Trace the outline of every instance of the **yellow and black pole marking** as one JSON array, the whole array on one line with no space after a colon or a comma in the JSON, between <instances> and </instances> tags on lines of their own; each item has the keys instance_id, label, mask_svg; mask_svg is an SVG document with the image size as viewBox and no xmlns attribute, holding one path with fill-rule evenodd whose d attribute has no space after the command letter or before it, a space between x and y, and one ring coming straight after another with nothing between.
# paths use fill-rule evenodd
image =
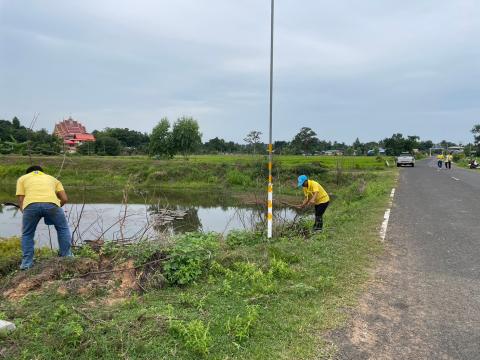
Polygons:
<instances>
[{"instance_id":1,"label":"yellow and black pole marking","mask_svg":"<svg viewBox=\"0 0 480 360\"><path fill-rule=\"evenodd\" d=\"M268 181L268 191L267 214L267 222L268 226L267 233L267 237L270 238L272 237L273 219L273 193L272 170L272 144L269 144L269 157L268 168L269 172Z\"/></svg>"},{"instance_id":2,"label":"yellow and black pole marking","mask_svg":"<svg viewBox=\"0 0 480 360\"><path fill-rule=\"evenodd\" d=\"M272 169L272 160L273 154L272 137L273 103L273 59L274 27L274 0L271 0L271 32L270 55L270 86L269 119L269 142L268 149L269 157L268 168L269 172L268 181L268 191L267 214L267 236L269 239L272 238L273 219L273 192Z\"/></svg>"}]
</instances>

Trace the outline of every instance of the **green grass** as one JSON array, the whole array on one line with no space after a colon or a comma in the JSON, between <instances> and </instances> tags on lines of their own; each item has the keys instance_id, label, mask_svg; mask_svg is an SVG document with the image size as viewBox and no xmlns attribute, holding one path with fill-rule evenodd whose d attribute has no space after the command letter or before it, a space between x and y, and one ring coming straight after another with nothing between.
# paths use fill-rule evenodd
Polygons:
<instances>
[{"instance_id":1,"label":"green grass","mask_svg":"<svg viewBox=\"0 0 480 360\"><path fill-rule=\"evenodd\" d=\"M463 157L454 157L455 163L456 165L461 167L463 168L470 169L470 166L469 161L475 159L480 163L480 158L476 157L468 157L468 158L461 156ZM472 171L479 170L477 169L472 169Z\"/></svg>"},{"instance_id":2,"label":"green grass","mask_svg":"<svg viewBox=\"0 0 480 360\"><path fill-rule=\"evenodd\" d=\"M267 160L265 156L238 155L211 155L207 156L193 156L188 160L178 157L171 160L156 160L145 157L90 157L68 156L62 169L63 157L33 157L33 163L42 165L47 173L59 177L69 193L73 189L77 195L84 187L90 192L96 188L108 192L115 190L119 193L128 183L135 189L148 189L152 191L163 192L170 190L207 190L221 192L241 191L266 188L267 176ZM330 189L351 182L366 172L370 174L375 171L382 172L388 169L385 164L386 159L373 157L277 156L274 159L273 175L276 194L293 194L295 178L301 174L306 174L319 181ZM13 156L2 156L0 160L0 183L3 187L0 191L0 200L5 201L12 199L17 178L23 175L30 162L29 157Z\"/></svg>"},{"instance_id":3,"label":"green grass","mask_svg":"<svg viewBox=\"0 0 480 360\"><path fill-rule=\"evenodd\" d=\"M14 269L18 268L21 260L22 256L20 248L20 239L15 237L13 238L4 239L0 238L0 276L3 276L9 273ZM45 248L37 249L36 248L35 255L38 259L44 259L53 256L53 251Z\"/></svg>"},{"instance_id":4,"label":"green grass","mask_svg":"<svg viewBox=\"0 0 480 360\"><path fill-rule=\"evenodd\" d=\"M309 218L294 226L284 228L279 236L269 243L260 235L237 234L229 241L220 243L220 248L211 253L215 255L208 270L187 285L170 285L163 289L148 291L142 295L133 295L114 305L104 304L109 296L101 293L78 295L63 295L55 291L55 286L41 294L32 294L20 301L0 300L1 316L16 323L19 330L9 335L0 335L0 349L4 348L6 359L120 359L306 359L318 358L331 352L322 339L323 332L337 327L345 321L345 308L355 304L358 291L368 277L368 270L375 256L381 253L382 247L378 235L378 229L396 173L392 170L365 178L366 186L360 186L360 181L354 181L338 189L337 196L326 213L326 231L322 234L302 236L313 224ZM136 257L146 257L141 251Z\"/></svg>"}]
</instances>

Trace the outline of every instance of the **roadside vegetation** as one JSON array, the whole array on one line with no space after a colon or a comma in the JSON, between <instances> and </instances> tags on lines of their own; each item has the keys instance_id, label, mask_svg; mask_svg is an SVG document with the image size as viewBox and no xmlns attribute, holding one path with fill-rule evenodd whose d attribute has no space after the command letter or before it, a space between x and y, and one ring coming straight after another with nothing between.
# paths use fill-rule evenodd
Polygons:
<instances>
[{"instance_id":1,"label":"roadside vegetation","mask_svg":"<svg viewBox=\"0 0 480 360\"><path fill-rule=\"evenodd\" d=\"M192 156L188 161L182 157L166 160L156 160L146 157L85 157L79 156L67 157L64 162L63 157L33 157L31 158L11 155L0 157L0 182L8 191L14 186L18 177L24 174L26 168L33 163L41 165L47 173L59 178L66 187L104 187L122 189L127 183L139 188L157 187L164 190L173 189L230 189L241 191L266 186L267 172L267 159L263 156L241 155L204 155ZM276 192L289 191L293 180L302 172L318 178L325 183L339 183L340 177L373 170L381 171L388 169L387 162L392 166L393 160L386 157L283 156L277 156L274 160L274 173Z\"/></svg>"},{"instance_id":2,"label":"roadside vegetation","mask_svg":"<svg viewBox=\"0 0 480 360\"><path fill-rule=\"evenodd\" d=\"M0 350L5 358L14 359L108 359L125 358L148 359L228 359L308 359L314 356L327 358L335 351L322 341L321 333L340 325L346 319L345 308L354 304L357 292L368 276L369 265L382 248L378 238L378 229L396 173L391 169L348 180L336 189L333 202L326 214L326 230L320 234L311 234L312 221L308 216L298 218L288 225L277 229L275 239L268 242L261 231L234 231L224 238L217 234L189 233L161 242L144 242L121 246L114 243L77 248L75 260L60 260L47 251L38 255L37 266L27 272L15 272L12 259L18 259L20 253L18 239L0 240L0 260L2 275L0 282L0 317L15 322L18 328L14 333L0 335Z\"/></svg>"}]
</instances>

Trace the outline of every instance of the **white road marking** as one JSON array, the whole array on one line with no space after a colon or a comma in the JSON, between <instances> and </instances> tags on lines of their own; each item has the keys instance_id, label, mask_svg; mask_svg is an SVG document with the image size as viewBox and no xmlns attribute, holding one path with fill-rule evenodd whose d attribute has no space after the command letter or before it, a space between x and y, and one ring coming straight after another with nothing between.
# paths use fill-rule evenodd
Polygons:
<instances>
[{"instance_id":1,"label":"white road marking","mask_svg":"<svg viewBox=\"0 0 480 360\"><path fill-rule=\"evenodd\" d=\"M453 177L452 178L453 180L457 181L461 180L460 179Z\"/></svg>"},{"instance_id":2,"label":"white road marking","mask_svg":"<svg viewBox=\"0 0 480 360\"><path fill-rule=\"evenodd\" d=\"M391 192L390 197L389 208L385 211L384 218L380 231L380 237L382 242L384 242L387 234L388 226L391 210L392 204L393 206L393 201L395 194L395 188L393 188Z\"/></svg>"}]
</instances>

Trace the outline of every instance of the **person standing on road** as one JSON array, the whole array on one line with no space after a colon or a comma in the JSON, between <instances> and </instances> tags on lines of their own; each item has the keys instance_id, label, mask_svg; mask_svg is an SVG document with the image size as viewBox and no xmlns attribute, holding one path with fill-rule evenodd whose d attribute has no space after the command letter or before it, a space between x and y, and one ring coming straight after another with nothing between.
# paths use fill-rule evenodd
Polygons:
<instances>
[{"instance_id":1,"label":"person standing on road","mask_svg":"<svg viewBox=\"0 0 480 360\"><path fill-rule=\"evenodd\" d=\"M452 153L449 153L446 157L445 166L447 169L451 169L451 165L452 163L453 157Z\"/></svg>"},{"instance_id":2,"label":"person standing on road","mask_svg":"<svg viewBox=\"0 0 480 360\"><path fill-rule=\"evenodd\" d=\"M33 267L34 249L34 235L38 224L41 218L44 218L45 222L54 225L57 232L59 247L59 256L66 257L72 256L71 249L71 235L68 223L64 213L61 207L66 204L68 200L67 195L60 181L53 177L44 173L40 166L31 166L26 171L26 175L24 175L17 180L16 193L18 200L18 205L23 213L22 222L22 236L21 243L23 255L20 269L25 270Z\"/></svg>"},{"instance_id":3,"label":"person standing on road","mask_svg":"<svg viewBox=\"0 0 480 360\"><path fill-rule=\"evenodd\" d=\"M304 193L305 199L302 204L298 205L297 208L302 209L312 205L315 207L315 221L313 231L323 231L323 216L329 204L330 199L328 194L322 186L318 182L311 180L310 181L306 175L300 175L298 179L297 187L302 187Z\"/></svg>"},{"instance_id":4,"label":"person standing on road","mask_svg":"<svg viewBox=\"0 0 480 360\"><path fill-rule=\"evenodd\" d=\"M437 164L440 169L441 169L443 165L444 157L443 153L442 153L438 155L437 156Z\"/></svg>"}]
</instances>

